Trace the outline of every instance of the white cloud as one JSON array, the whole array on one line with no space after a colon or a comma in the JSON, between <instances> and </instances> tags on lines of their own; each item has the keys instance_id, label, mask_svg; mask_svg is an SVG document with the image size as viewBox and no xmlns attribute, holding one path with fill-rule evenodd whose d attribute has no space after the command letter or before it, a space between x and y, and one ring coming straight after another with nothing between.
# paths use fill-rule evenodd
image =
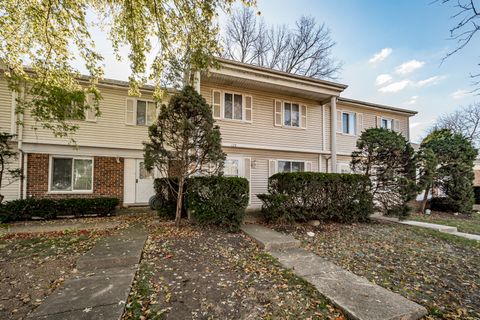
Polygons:
<instances>
[{"instance_id":1,"label":"white cloud","mask_svg":"<svg viewBox=\"0 0 480 320\"><path fill-rule=\"evenodd\" d=\"M435 76L422 80L418 81L416 84L417 86L422 87L436 84L441 81L445 79L447 77L444 75L442 76Z\"/></svg>"},{"instance_id":2,"label":"white cloud","mask_svg":"<svg viewBox=\"0 0 480 320\"><path fill-rule=\"evenodd\" d=\"M392 49L390 48L384 48L379 52L375 54L374 55L369 61L369 63L376 63L384 60L392 53Z\"/></svg>"},{"instance_id":3,"label":"white cloud","mask_svg":"<svg viewBox=\"0 0 480 320\"><path fill-rule=\"evenodd\" d=\"M391 76L388 74L382 74L378 76L377 77L375 83L378 86L380 86L388 83L392 80L392 76Z\"/></svg>"},{"instance_id":4,"label":"white cloud","mask_svg":"<svg viewBox=\"0 0 480 320\"><path fill-rule=\"evenodd\" d=\"M425 63L426 62L415 60L410 60L398 66L395 70L397 74L405 75L410 73L422 67Z\"/></svg>"},{"instance_id":5,"label":"white cloud","mask_svg":"<svg viewBox=\"0 0 480 320\"><path fill-rule=\"evenodd\" d=\"M410 97L410 98L406 104L408 105L412 105L416 103L418 98L418 96L414 96Z\"/></svg>"},{"instance_id":6,"label":"white cloud","mask_svg":"<svg viewBox=\"0 0 480 320\"><path fill-rule=\"evenodd\" d=\"M396 82L395 82L388 85L379 89L380 92L387 93L393 93L398 92L404 89L409 85L410 81L408 80L404 80Z\"/></svg>"},{"instance_id":7,"label":"white cloud","mask_svg":"<svg viewBox=\"0 0 480 320\"><path fill-rule=\"evenodd\" d=\"M455 99L462 99L464 98L472 95L472 93L471 91L459 89L451 94L450 96Z\"/></svg>"}]
</instances>

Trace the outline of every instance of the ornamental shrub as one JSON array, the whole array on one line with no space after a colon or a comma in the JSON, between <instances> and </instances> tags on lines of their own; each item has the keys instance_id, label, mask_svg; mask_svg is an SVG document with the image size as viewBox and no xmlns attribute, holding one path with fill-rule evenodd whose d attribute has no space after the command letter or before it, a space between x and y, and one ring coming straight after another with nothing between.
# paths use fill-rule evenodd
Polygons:
<instances>
[{"instance_id":1,"label":"ornamental shrub","mask_svg":"<svg viewBox=\"0 0 480 320\"><path fill-rule=\"evenodd\" d=\"M238 231L240 226L243 221L246 209L249 199L249 184L247 179L236 177L210 176L199 176L190 178L186 181L186 185L183 202L184 206L182 215L186 215L187 211L191 213L192 219L196 222L204 225L208 224L217 225L224 227L230 231ZM160 216L166 217L171 219L175 218L176 205L177 201L177 178L160 178L155 180L154 184L156 192L156 196L161 204L157 210Z\"/></svg>"},{"instance_id":2,"label":"ornamental shrub","mask_svg":"<svg viewBox=\"0 0 480 320\"><path fill-rule=\"evenodd\" d=\"M244 219L246 209L249 202L249 183L247 179L239 177L206 176L204 177L193 177L188 180L187 193L186 201L188 209L191 213L194 220L200 224L211 224L223 227L232 232L238 231Z\"/></svg>"},{"instance_id":3,"label":"ornamental shrub","mask_svg":"<svg viewBox=\"0 0 480 320\"><path fill-rule=\"evenodd\" d=\"M119 204L119 198L101 197L96 198L77 198L57 199L31 198L14 200L6 202L0 205L0 222L7 222L25 220L29 220L33 218L54 219L59 216L72 215L79 217L90 214L94 214L102 216L108 215L114 213L115 209Z\"/></svg>"},{"instance_id":4,"label":"ornamental shrub","mask_svg":"<svg viewBox=\"0 0 480 320\"><path fill-rule=\"evenodd\" d=\"M368 221L369 216L373 211L373 198L371 192L371 181L366 175L307 172L299 172L297 173L277 173L269 178L268 187L269 193L257 195L263 203L262 210L267 220L277 222L306 221L313 219L334 221L344 223Z\"/></svg>"}]
</instances>

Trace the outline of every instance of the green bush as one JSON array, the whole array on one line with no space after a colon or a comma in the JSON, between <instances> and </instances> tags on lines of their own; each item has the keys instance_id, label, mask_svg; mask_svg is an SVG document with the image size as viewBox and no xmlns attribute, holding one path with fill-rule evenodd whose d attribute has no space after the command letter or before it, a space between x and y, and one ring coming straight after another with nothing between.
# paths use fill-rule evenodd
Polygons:
<instances>
[{"instance_id":1,"label":"green bush","mask_svg":"<svg viewBox=\"0 0 480 320\"><path fill-rule=\"evenodd\" d=\"M155 179L154 183L155 195L158 199L159 205L157 209L159 216L171 219L175 219L177 197L178 183L178 178L172 177L174 178L159 178ZM182 216L186 215L185 201L183 201Z\"/></svg>"},{"instance_id":2,"label":"green bush","mask_svg":"<svg viewBox=\"0 0 480 320\"><path fill-rule=\"evenodd\" d=\"M474 186L473 188L474 192L475 204L480 204L480 186Z\"/></svg>"},{"instance_id":3,"label":"green bush","mask_svg":"<svg viewBox=\"0 0 480 320\"><path fill-rule=\"evenodd\" d=\"M249 201L249 183L247 179L238 177L209 176L211 177L196 177L188 179L187 196L186 200L188 209L192 214L193 219L200 224L212 224L221 226L233 232L238 231L243 221Z\"/></svg>"},{"instance_id":4,"label":"green bush","mask_svg":"<svg viewBox=\"0 0 480 320\"><path fill-rule=\"evenodd\" d=\"M200 224L210 224L219 225L226 228L231 231L237 231L242 223L249 200L249 181L243 178L231 177L210 176L208 177L194 177L189 179L185 182L184 205L182 215L186 215L187 210L191 212L193 219ZM178 181L176 178L160 178L155 180L154 185L156 196L161 204L157 210L160 216L167 217L171 219L175 217Z\"/></svg>"},{"instance_id":5,"label":"green bush","mask_svg":"<svg viewBox=\"0 0 480 320\"><path fill-rule=\"evenodd\" d=\"M90 214L95 214L103 216L114 213L115 207L119 205L119 198L99 197L97 198L78 198L56 199L31 198L15 200L6 202L0 205L0 222L7 222L32 219L33 217L47 219L53 219L63 215L73 215L78 217Z\"/></svg>"},{"instance_id":6,"label":"green bush","mask_svg":"<svg viewBox=\"0 0 480 320\"><path fill-rule=\"evenodd\" d=\"M435 197L430 199L429 204L430 202L430 209L435 211L450 212L459 212L459 207L457 206L455 201L448 197Z\"/></svg>"},{"instance_id":7,"label":"green bush","mask_svg":"<svg viewBox=\"0 0 480 320\"><path fill-rule=\"evenodd\" d=\"M371 182L367 176L355 174L343 174L308 172L301 172L297 173L278 173L269 178L268 194L257 195L263 203L262 211L268 221L282 222L301 221L307 221L313 219L335 221L345 223L368 220L369 215L373 213L373 198L371 192Z\"/></svg>"}]
</instances>

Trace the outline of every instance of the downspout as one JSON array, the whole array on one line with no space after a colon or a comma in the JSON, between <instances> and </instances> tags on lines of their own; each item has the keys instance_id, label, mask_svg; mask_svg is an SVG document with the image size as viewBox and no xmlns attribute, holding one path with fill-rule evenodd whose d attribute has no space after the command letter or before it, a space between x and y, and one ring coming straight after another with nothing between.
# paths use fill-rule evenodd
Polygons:
<instances>
[{"instance_id":1,"label":"downspout","mask_svg":"<svg viewBox=\"0 0 480 320\"><path fill-rule=\"evenodd\" d=\"M337 170L337 152L336 137L337 127L336 129L337 123L337 114L336 105L337 97L332 95L330 104L331 118L331 130L330 134L331 142L331 157L330 161L331 167L331 172L336 174Z\"/></svg>"},{"instance_id":2,"label":"downspout","mask_svg":"<svg viewBox=\"0 0 480 320\"><path fill-rule=\"evenodd\" d=\"M19 151L20 155L20 162L21 160L20 169L21 173L20 178L20 200L25 198L24 190L25 192L25 181L26 175L25 170L26 170L25 166L25 162L26 156L23 150L23 125L24 117L23 113L17 113L16 107L17 101L17 97L15 100L15 115L19 116L19 121L17 121L16 127L18 131L17 139L18 143L17 147ZM24 101L25 97L25 88L21 86L20 91L21 100Z\"/></svg>"}]
</instances>

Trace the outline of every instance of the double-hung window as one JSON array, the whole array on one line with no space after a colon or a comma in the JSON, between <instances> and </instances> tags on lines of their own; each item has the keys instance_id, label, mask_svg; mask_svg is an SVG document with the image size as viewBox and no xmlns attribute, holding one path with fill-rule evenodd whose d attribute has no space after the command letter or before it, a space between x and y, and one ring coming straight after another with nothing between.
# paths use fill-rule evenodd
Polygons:
<instances>
[{"instance_id":1,"label":"double-hung window","mask_svg":"<svg viewBox=\"0 0 480 320\"><path fill-rule=\"evenodd\" d=\"M213 90L212 95L212 109L214 119L223 119L240 121L245 122L252 122L252 113L253 107L252 96L238 93L226 92L215 90Z\"/></svg>"},{"instance_id":2,"label":"double-hung window","mask_svg":"<svg viewBox=\"0 0 480 320\"><path fill-rule=\"evenodd\" d=\"M342 133L351 135L355 135L356 121L356 114L351 112L342 112L341 117L342 115Z\"/></svg>"},{"instance_id":3,"label":"double-hung window","mask_svg":"<svg viewBox=\"0 0 480 320\"><path fill-rule=\"evenodd\" d=\"M50 161L50 192L89 192L93 191L93 159L91 158L67 157L53 156Z\"/></svg>"},{"instance_id":4,"label":"double-hung window","mask_svg":"<svg viewBox=\"0 0 480 320\"><path fill-rule=\"evenodd\" d=\"M290 161L278 160L277 163L278 165L277 172L304 172L305 170L305 162L301 161Z\"/></svg>"},{"instance_id":5,"label":"double-hung window","mask_svg":"<svg viewBox=\"0 0 480 320\"><path fill-rule=\"evenodd\" d=\"M147 126L151 125L155 121L156 115L156 104L152 101L137 99L127 98L126 107L126 124L132 125Z\"/></svg>"},{"instance_id":6,"label":"double-hung window","mask_svg":"<svg viewBox=\"0 0 480 320\"><path fill-rule=\"evenodd\" d=\"M301 128L306 129L307 125L307 106L287 101L274 100L274 112L273 116L274 120L274 125L276 126L290 128Z\"/></svg>"},{"instance_id":7,"label":"double-hung window","mask_svg":"<svg viewBox=\"0 0 480 320\"><path fill-rule=\"evenodd\" d=\"M285 102L284 105L284 126L296 127L300 127L300 108L298 104Z\"/></svg>"},{"instance_id":8,"label":"double-hung window","mask_svg":"<svg viewBox=\"0 0 480 320\"><path fill-rule=\"evenodd\" d=\"M394 125L393 122L394 122L393 119L389 119L383 118L381 120L381 128L387 129L389 130L393 130Z\"/></svg>"}]
</instances>

